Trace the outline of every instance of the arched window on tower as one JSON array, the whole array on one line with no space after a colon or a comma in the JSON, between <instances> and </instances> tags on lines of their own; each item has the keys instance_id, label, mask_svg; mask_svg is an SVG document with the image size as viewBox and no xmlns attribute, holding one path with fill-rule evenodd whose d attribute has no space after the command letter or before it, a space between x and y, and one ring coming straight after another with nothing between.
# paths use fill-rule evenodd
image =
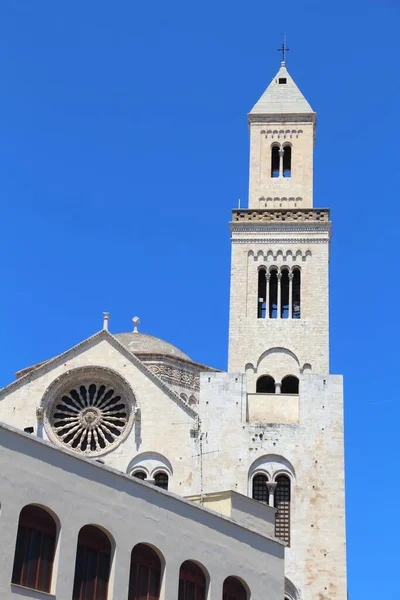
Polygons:
<instances>
[{"instance_id":1,"label":"arched window on tower","mask_svg":"<svg viewBox=\"0 0 400 600\"><path fill-rule=\"evenodd\" d=\"M292 294L292 319L300 319L301 315L301 276L299 267L293 269Z\"/></svg>"},{"instance_id":2,"label":"arched window on tower","mask_svg":"<svg viewBox=\"0 0 400 600\"><path fill-rule=\"evenodd\" d=\"M281 475L276 478L277 485L275 491L275 507L277 511L275 519L275 536L281 539L290 545L290 513L291 491L291 486L289 477L285 475Z\"/></svg>"},{"instance_id":3,"label":"arched window on tower","mask_svg":"<svg viewBox=\"0 0 400 600\"><path fill-rule=\"evenodd\" d=\"M280 173L280 149L278 145L274 145L271 149L271 178L275 178L279 177Z\"/></svg>"},{"instance_id":4,"label":"arched window on tower","mask_svg":"<svg viewBox=\"0 0 400 600\"><path fill-rule=\"evenodd\" d=\"M12 583L48 593L50 592L57 530L53 517L44 509L35 505L27 505L21 511L19 519L12 577Z\"/></svg>"},{"instance_id":5,"label":"arched window on tower","mask_svg":"<svg viewBox=\"0 0 400 600\"><path fill-rule=\"evenodd\" d=\"M283 176L287 178L291 177L292 161L292 147L289 145L285 145L283 149L284 153L283 154Z\"/></svg>"},{"instance_id":6,"label":"arched window on tower","mask_svg":"<svg viewBox=\"0 0 400 600\"><path fill-rule=\"evenodd\" d=\"M147 474L143 471L139 470L137 471L136 471L132 474L133 476L134 477L143 481L147 479Z\"/></svg>"},{"instance_id":7,"label":"arched window on tower","mask_svg":"<svg viewBox=\"0 0 400 600\"><path fill-rule=\"evenodd\" d=\"M243 584L235 577L229 576L231 577L226 578L223 585L223 600L247 600L247 593L245 588Z\"/></svg>"},{"instance_id":8,"label":"arched window on tower","mask_svg":"<svg viewBox=\"0 0 400 600\"><path fill-rule=\"evenodd\" d=\"M266 318L266 269L262 268L258 272L258 318Z\"/></svg>"},{"instance_id":9,"label":"arched window on tower","mask_svg":"<svg viewBox=\"0 0 400 600\"><path fill-rule=\"evenodd\" d=\"M281 386L281 394L298 394L299 392L299 380L296 376L288 375L282 379Z\"/></svg>"},{"instance_id":10,"label":"arched window on tower","mask_svg":"<svg viewBox=\"0 0 400 600\"><path fill-rule=\"evenodd\" d=\"M183 562L180 568L179 581L179 587L178 600L205 600L206 594L206 579L203 570L195 563L189 560Z\"/></svg>"},{"instance_id":11,"label":"arched window on tower","mask_svg":"<svg viewBox=\"0 0 400 600\"><path fill-rule=\"evenodd\" d=\"M274 394L275 392L275 381L273 377L268 375L264 375L260 377L259 377L256 383L256 393L265 394Z\"/></svg>"},{"instance_id":12,"label":"arched window on tower","mask_svg":"<svg viewBox=\"0 0 400 600\"><path fill-rule=\"evenodd\" d=\"M262 474L257 474L253 477L252 484L252 495L253 499L268 504L269 502L269 494L267 486L268 479L266 475Z\"/></svg>"},{"instance_id":13,"label":"arched window on tower","mask_svg":"<svg viewBox=\"0 0 400 600\"><path fill-rule=\"evenodd\" d=\"M281 315L280 315L283 320L289 318L289 304L290 300L289 295L289 270L286 268L281 270Z\"/></svg>"},{"instance_id":14,"label":"arched window on tower","mask_svg":"<svg viewBox=\"0 0 400 600\"><path fill-rule=\"evenodd\" d=\"M82 527L79 533L78 539L72 600L106 600L108 591L111 559L111 542L105 533L97 527L90 525Z\"/></svg>"},{"instance_id":15,"label":"arched window on tower","mask_svg":"<svg viewBox=\"0 0 400 600\"><path fill-rule=\"evenodd\" d=\"M169 481L168 474L167 474L163 472L160 472L154 475L154 482L155 486L159 487L165 490L168 490L168 485Z\"/></svg>"},{"instance_id":16,"label":"arched window on tower","mask_svg":"<svg viewBox=\"0 0 400 600\"><path fill-rule=\"evenodd\" d=\"M278 318L278 280L277 271L274 269L270 271L269 294L269 318Z\"/></svg>"},{"instance_id":17,"label":"arched window on tower","mask_svg":"<svg viewBox=\"0 0 400 600\"><path fill-rule=\"evenodd\" d=\"M129 593L128 600L158 600L160 596L161 568L161 562L157 553L150 547L145 544L140 543L135 546L131 554L131 560L129 586Z\"/></svg>"}]
</instances>

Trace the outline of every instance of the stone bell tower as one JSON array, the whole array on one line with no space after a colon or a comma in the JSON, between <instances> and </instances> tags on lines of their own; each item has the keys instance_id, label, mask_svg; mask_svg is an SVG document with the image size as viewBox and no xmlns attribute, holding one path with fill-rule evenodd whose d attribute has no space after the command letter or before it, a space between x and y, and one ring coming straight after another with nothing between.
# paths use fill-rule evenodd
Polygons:
<instances>
[{"instance_id":1,"label":"stone bell tower","mask_svg":"<svg viewBox=\"0 0 400 600\"><path fill-rule=\"evenodd\" d=\"M344 499L343 377L329 374L329 251L331 226L328 208L313 208L313 157L317 116L282 63L280 69L249 114L250 146L249 200L247 209L234 209L230 226L232 246L229 341L229 370L233 375L244 373L243 383L241 432L248 454L248 493L257 500L277 507L275 533L286 541L285 560L286 581L285 600L346 600L345 512ZM286 488L274 474L274 464L279 464L278 473L287 471ZM232 447L240 437L236 434ZM241 457L236 465L244 465Z\"/></svg>"},{"instance_id":2,"label":"stone bell tower","mask_svg":"<svg viewBox=\"0 0 400 600\"><path fill-rule=\"evenodd\" d=\"M247 210L234 210L231 226L232 240L231 302L230 309L229 371L243 371L249 363L255 368L262 355L271 348L284 348L295 354L300 362L300 368L328 372L328 350L328 267L330 230L329 209L313 209L313 157L316 123L316 114L298 88L282 62L280 70L248 115L250 134L249 206Z\"/></svg>"}]
</instances>

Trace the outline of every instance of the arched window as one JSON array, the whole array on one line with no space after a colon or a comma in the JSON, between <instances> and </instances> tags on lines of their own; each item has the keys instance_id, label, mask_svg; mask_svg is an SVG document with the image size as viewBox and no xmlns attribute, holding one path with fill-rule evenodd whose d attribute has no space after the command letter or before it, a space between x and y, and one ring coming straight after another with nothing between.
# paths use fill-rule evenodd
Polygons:
<instances>
[{"instance_id":1,"label":"arched window","mask_svg":"<svg viewBox=\"0 0 400 600\"><path fill-rule=\"evenodd\" d=\"M160 596L161 568L161 562L159 557L155 551L145 544L138 544L133 549L131 555L131 560L129 586L129 593L128 600L158 600Z\"/></svg>"},{"instance_id":2,"label":"arched window","mask_svg":"<svg viewBox=\"0 0 400 600\"><path fill-rule=\"evenodd\" d=\"M252 495L253 499L268 504L269 499L269 495L267 485L268 480L266 475L262 474L258 474L253 477L252 484Z\"/></svg>"},{"instance_id":3,"label":"arched window","mask_svg":"<svg viewBox=\"0 0 400 600\"><path fill-rule=\"evenodd\" d=\"M290 478L285 475L281 475L276 478L277 485L275 491L275 507L277 511L275 519L275 536L281 539L290 545L290 513L291 491Z\"/></svg>"},{"instance_id":4,"label":"arched window","mask_svg":"<svg viewBox=\"0 0 400 600\"><path fill-rule=\"evenodd\" d=\"M57 530L56 524L52 516L41 507L33 505L27 505L20 512L12 576L12 583L40 591L50 592Z\"/></svg>"},{"instance_id":5,"label":"arched window","mask_svg":"<svg viewBox=\"0 0 400 600\"><path fill-rule=\"evenodd\" d=\"M257 313L258 318L266 318L266 270L262 268L258 272L258 315Z\"/></svg>"},{"instance_id":6,"label":"arched window","mask_svg":"<svg viewBox=\"0 0 400 600\"><path fill-rule=\"evenodd\" d=\"M256 393L269 394L274 394L275 392L275 382L274 378L268 375L264 375L260 377L259 377L256 383Z\"/></svg>"},{"instance_id":7,"label":"arched window","mask_svg":"<svg viewBox=\"0 0 400 600\"><path fill-rule=\"evenodd\" d=\"M188 560L181 564L179 579L179 589L178 600L205 600L206 588L206 579L203 570L195 563Z\"/></svg>"},{"instance_id":8,"label":"arched window","mask_svg":"<svg viewBox=\"0 0 400 600\"><path fill-rule=\"evenodd\" d=\"M284 149L283 160L283 176L286 177L291 177L291 173L292 153L292 149L290 145L285 145L283 151Z\"/></svg>"},{"instance_id":9,"label":"arched window","mask_svg":"<svg viewBox=\"0 0 400 600\"><path fill-rule=\"evenodd\" d=\"M301 284L300 269L296 268L293 271L293 280L292 287L293 285L292 294L292 315L293 319L300 319L301 315Z\"/></svg>"},{"instance_id":10,"label":"arched window","mask_svg":"<svg viewBox=\"0 0 400 600\"><path fill-rule=\"evenodd\" d=\"M289 295L289 272L287 268L281 270L281 315L280 315L283 320L289 318L289 301L290 303Z\"/></svg>"},{"instance_id":11,"label":"arched window","mask_svg":"<svg viewBox=\"0 0 400 600\"><path fill-rule=\"evenodd\" d=\"M223 586L223 600L247 600L247 593L245 587L236 577L232 577L232 576L225 579Z\"/></svg>"},{"instance_id":12,"label":"arched window","mask_svg":"<svg viewBox=\"0 0 400 600\"><path fill-rule=\"evenodd\" d=\"M298 394L299 392L299 380L296 376L288 375L282 379L281 388L281 393L284 394Z\"/></svg>"},{"instance_id":13,"label":"arched window","mask_svg":"<svg viewBox=\"0 0 400 600\"><path fill-rule=\"evenodd\" d=\"M111 543L106 534L97 527L90 525L86 525L80 530L78 538L73 591L73 600L106 600L107 596L110 571L111 555Z\"/></svg>"},{"instance_id":14,"label":"arched window","mask_svg":"<svg viewBox=\"0 0 400 600\"><path fill-rule=\"evenodd\" d=\"M169 478L167 474L163 472L158 472L160 473L155 474L154 479L155 486L159 487L165 490L169 490L168 489Z\"/></svg>"},{"instance_id":15,"label":"arched window","mask_svg":"<svg viewBox=\"0 0 400 600\"><path fill-rule=\"evenodd\" d=\"M269 297L269 318L278 318L278 282L277 271L274 269L270 271L270 279L269 286L270 284Z\"/></svg>"},{"instance_id":16,"label":"arched window","mask_svg":"<svg viewBox=\"0 0 400 600\"><path fill-rule=\"evenodd\" d=\"M135 471L132 475L137 478L143 481L147 479L147 475L144 471L138 470L140 471Z\"/></svg>"},{"instance_id":17,"label":"arched window","mask_svg":"<svg viewBox=\"0 0 400 600\"><path fill-rule=\"evenodd\" d=\"M275 178L279 177L280 173L280 150L279 146L275 145L271 147L271 178Z\"/></svg>"}]
</instances>

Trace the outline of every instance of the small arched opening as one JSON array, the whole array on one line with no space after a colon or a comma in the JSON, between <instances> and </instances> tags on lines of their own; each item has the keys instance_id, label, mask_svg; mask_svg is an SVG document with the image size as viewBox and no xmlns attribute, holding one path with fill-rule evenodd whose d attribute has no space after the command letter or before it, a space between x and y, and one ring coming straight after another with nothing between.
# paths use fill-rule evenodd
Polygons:
<instances>
[{"instance_id":1,"label":"small arched opening","mask_svg":"<svg viewBox=\"0 0 400 600\"><path fill-rule=\"evenodd\" d=\"M258 315L257 313L258 318L266 318L266 269L260 268L258 272Z\"/></svg>"},{"instance_id":2,"label":"small arched opening","mask_svg":"<svg viewBox=\"0 0 400 600\"><path fill-rule=\"evenodd\" d=\"M80 530L78 539L72 600L107 600L111 561L111 542L107 535L98 527L91 525L86 525Z\"/></svg>"},{"instance_id":3,"label":"small arched opening","mask_svg":"<svg viewBox=\"0 0 400 600\"><path fill-rule=\"evenodd\" d=\"M147 479L147 475L145 471L139 470L132 473L132 476L143 481Z\"/></svg>"},{"instance_id":4,"label":"small arched opening","mask_svg":"<svg viewBox=\"0 0 400 600\"><path fill-rule=\"evenodd\" d=\"M159 487L165 490L168 490L169 478L167 473L163 472L159 472L154 475L154 482L155 486Z\"/></svg>"},{"instance_id":5,"label":"small arched opening","mask_svg":"<svg viewBox=\"0 0 400 600\"><path fill-rule=\"evenodd\" d=\"M270 277L269 300L269 305L268 309L270 318L278 318L278 275L276 269L272 269L270 272Z\"/></svg>"},{"instance_id":6,"label":"small arched opening","mask_svg":"<svg viewBox=\"0 0 400 600\"><path fill-rule=\"evenodd\" d=\"M292 147L289 145L285 145L283 149L283 175L286 179L291 177L292 169Z\"/></svg>"},{"instance_id":7,"label":"small arched opening","mask_svg":"<svg viewBox=\"0 0 400 600\"><path fill-rule=\"evenodd\" d=\"M289 294L289 270L286 268L281 270L281 315L280 315L283 320L289 318L289 305L290 301Z\"/></svg>"},{"instance_id":8,"label":"small arched opening","mask_svg":"<svg viewBox=\"0 0 400 600\"><path fill-rule=\"evenodd\" d=\"M206 579L205 574L201 567L194 562L187 559L180 567L178 600L205 600L206 594Z\"/></svg>"},{"instance_id":9,"label":"small arched opening","mask_svg":"<svg viewBox=\"0 0 400 600\"><path fill-rule=\"evenodd\" d=\"M246 590L242 582L235 577L231 576L226 578L223 585L223 600L247 600L248 595Z\"/></svg>"},{"instance_id":10,"label":"small arched opening","mask_svg":"<svg viewBox=\"0 0 400 600\"><path fill-rule=\"evenodd\" d=\"M271 178L275 178L279 177L280 173L280 149L278 145L273 145L271 149Z\"/></svg>"},{"instance_id":11,"label":"small arched opening","mask_svg":"<svg viewBox=\"0 0 400 600\"><path fill-rule=\"evenodd\" d=\"M282 379L281 388L281 393L284 394L298 394L299 392L299 380L296 376L290 375L288 375Z\"/></svg>"},{"instance_id":12,"label":"small arched opening","mask_svg":"<svg viewBox=\"0 0 400 600\"><path fill-rule=\"evenodd\" d=\"M146 544L140 543L133 548L131 555L131 560L129 584L129 591L128 600L158 600L160 597L160 593L162 566L160 558L156 551Z\"/></svg>"},{"instance_id":13,"label":"small arched opening","mask_svg":"<svg viewBox=\"0 0 400 600\"><path fill-rule=\"evenodd\" d=\"M301 319L301 278L300 269L296 268L293 271L293 280L292 287L293 285L292 294L292 319Z\"/></svg>"},{"instance_id":14,"label":"small arched opening","mask_svg":"<svg viewBox=\"0 0 400 600\"><path fill-rule=\"evenodd\" d=\"M263 375L257 379L256 386L256 393L265 394L274 394L275 392L275 381L273 377L268 375Z\"/></svg>"},{"instance_id":15,"label":"small arched opening","mask_svg":"<svg viewBox=\"0 0 400 600\"><path fill-rule=\"evenodd\" d=\"M252 482L252 498L260 502L267 504L269 503L269 496L267 484L268 480L267 476L261 473L254 475Z\"/></svg>"},{"instance_id":16,"label":"small arched opening","mask_svg":"<svg viewBox=\"0 0 400 600\"><path fill-rule=\"evenodd\" d=\"M12 576L12 582L25 587L49 593L51 588L51 584L56 542L57 530L56 522L47 510L35 505L27 505L21 511L19 518L18 528Z\"/></svg>"}]
</instances>

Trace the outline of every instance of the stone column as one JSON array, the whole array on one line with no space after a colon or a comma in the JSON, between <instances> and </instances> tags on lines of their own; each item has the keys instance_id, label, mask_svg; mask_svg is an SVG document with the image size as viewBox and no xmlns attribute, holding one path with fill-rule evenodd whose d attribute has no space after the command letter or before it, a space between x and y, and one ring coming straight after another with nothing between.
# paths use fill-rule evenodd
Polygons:
<instances>
[{"instance_id":1,"label":"stone column","mask_svg":"<svg viewBox=\"0 0 400 600\"><path fill-rule=\"evenodd\" d=\"M293 307L293 297L292 299L293 293L293 273L291 270L289 273L289 313L288 318L291 319L292 319Z\"/></svg>"},{"instance_id":2,"label":"stone column","mask_svg":"<svg viewBox=\"0 0 400 600\"><path fill-rule=\"evenodd\" d=\"M270 273L267 269L266 274L266 311L265 318L269 318L269 313L270 293Z\"/></svg>"},{"instance_id":3,"label":"stone column","mask_svg":"<svg viewBox=\"0 0 400 600\"><path fill-rule=\"evenodd\" d=\"M267 482L267 486L269 495L269 502L268 502L270 507L274 507L274 499L275 489L277 485L277 483L275 482Z\"/></svg>"},{"instance_id":4,"label":"stone column","mask_svg":"<svg viewBox=\"0 0 400 600\"><path fill-rule=\"evenodd\" d=\"M36 409L37 429L37 437L42 438L43 438L43 434L44 422L43 424L44 411L42 407L37 407Z\"/></svg>"},{"instance_id":5,"label":"stone column","mask_svg":"<svg viewBox=\"0 0 400 600\"><path fill-rule=\"evenodd\" d=\"M277 273L277 318L280 319L281 317L281 284L282 274L279 270Z\"/></svg>"},{"instance_id":6,"label":"stone column","mask_svg":"<svg viewBox=\"0 0 400 600\"><path fill-rule=\"evenodd\" d=\"M284 148L281 147L279 150L279 176L282 177L283 175L283 164Z\"/></svg>"},{"instance_id":7,"label":"stone column","mask_svg":"<svg viewBox=\"0 0 400 600\"><path fill-rule=\"evenodd\" d=\"M275 394L281 394L281 387L282 383L280 382L275 382Z\"/></svg>"}]
</instances>

